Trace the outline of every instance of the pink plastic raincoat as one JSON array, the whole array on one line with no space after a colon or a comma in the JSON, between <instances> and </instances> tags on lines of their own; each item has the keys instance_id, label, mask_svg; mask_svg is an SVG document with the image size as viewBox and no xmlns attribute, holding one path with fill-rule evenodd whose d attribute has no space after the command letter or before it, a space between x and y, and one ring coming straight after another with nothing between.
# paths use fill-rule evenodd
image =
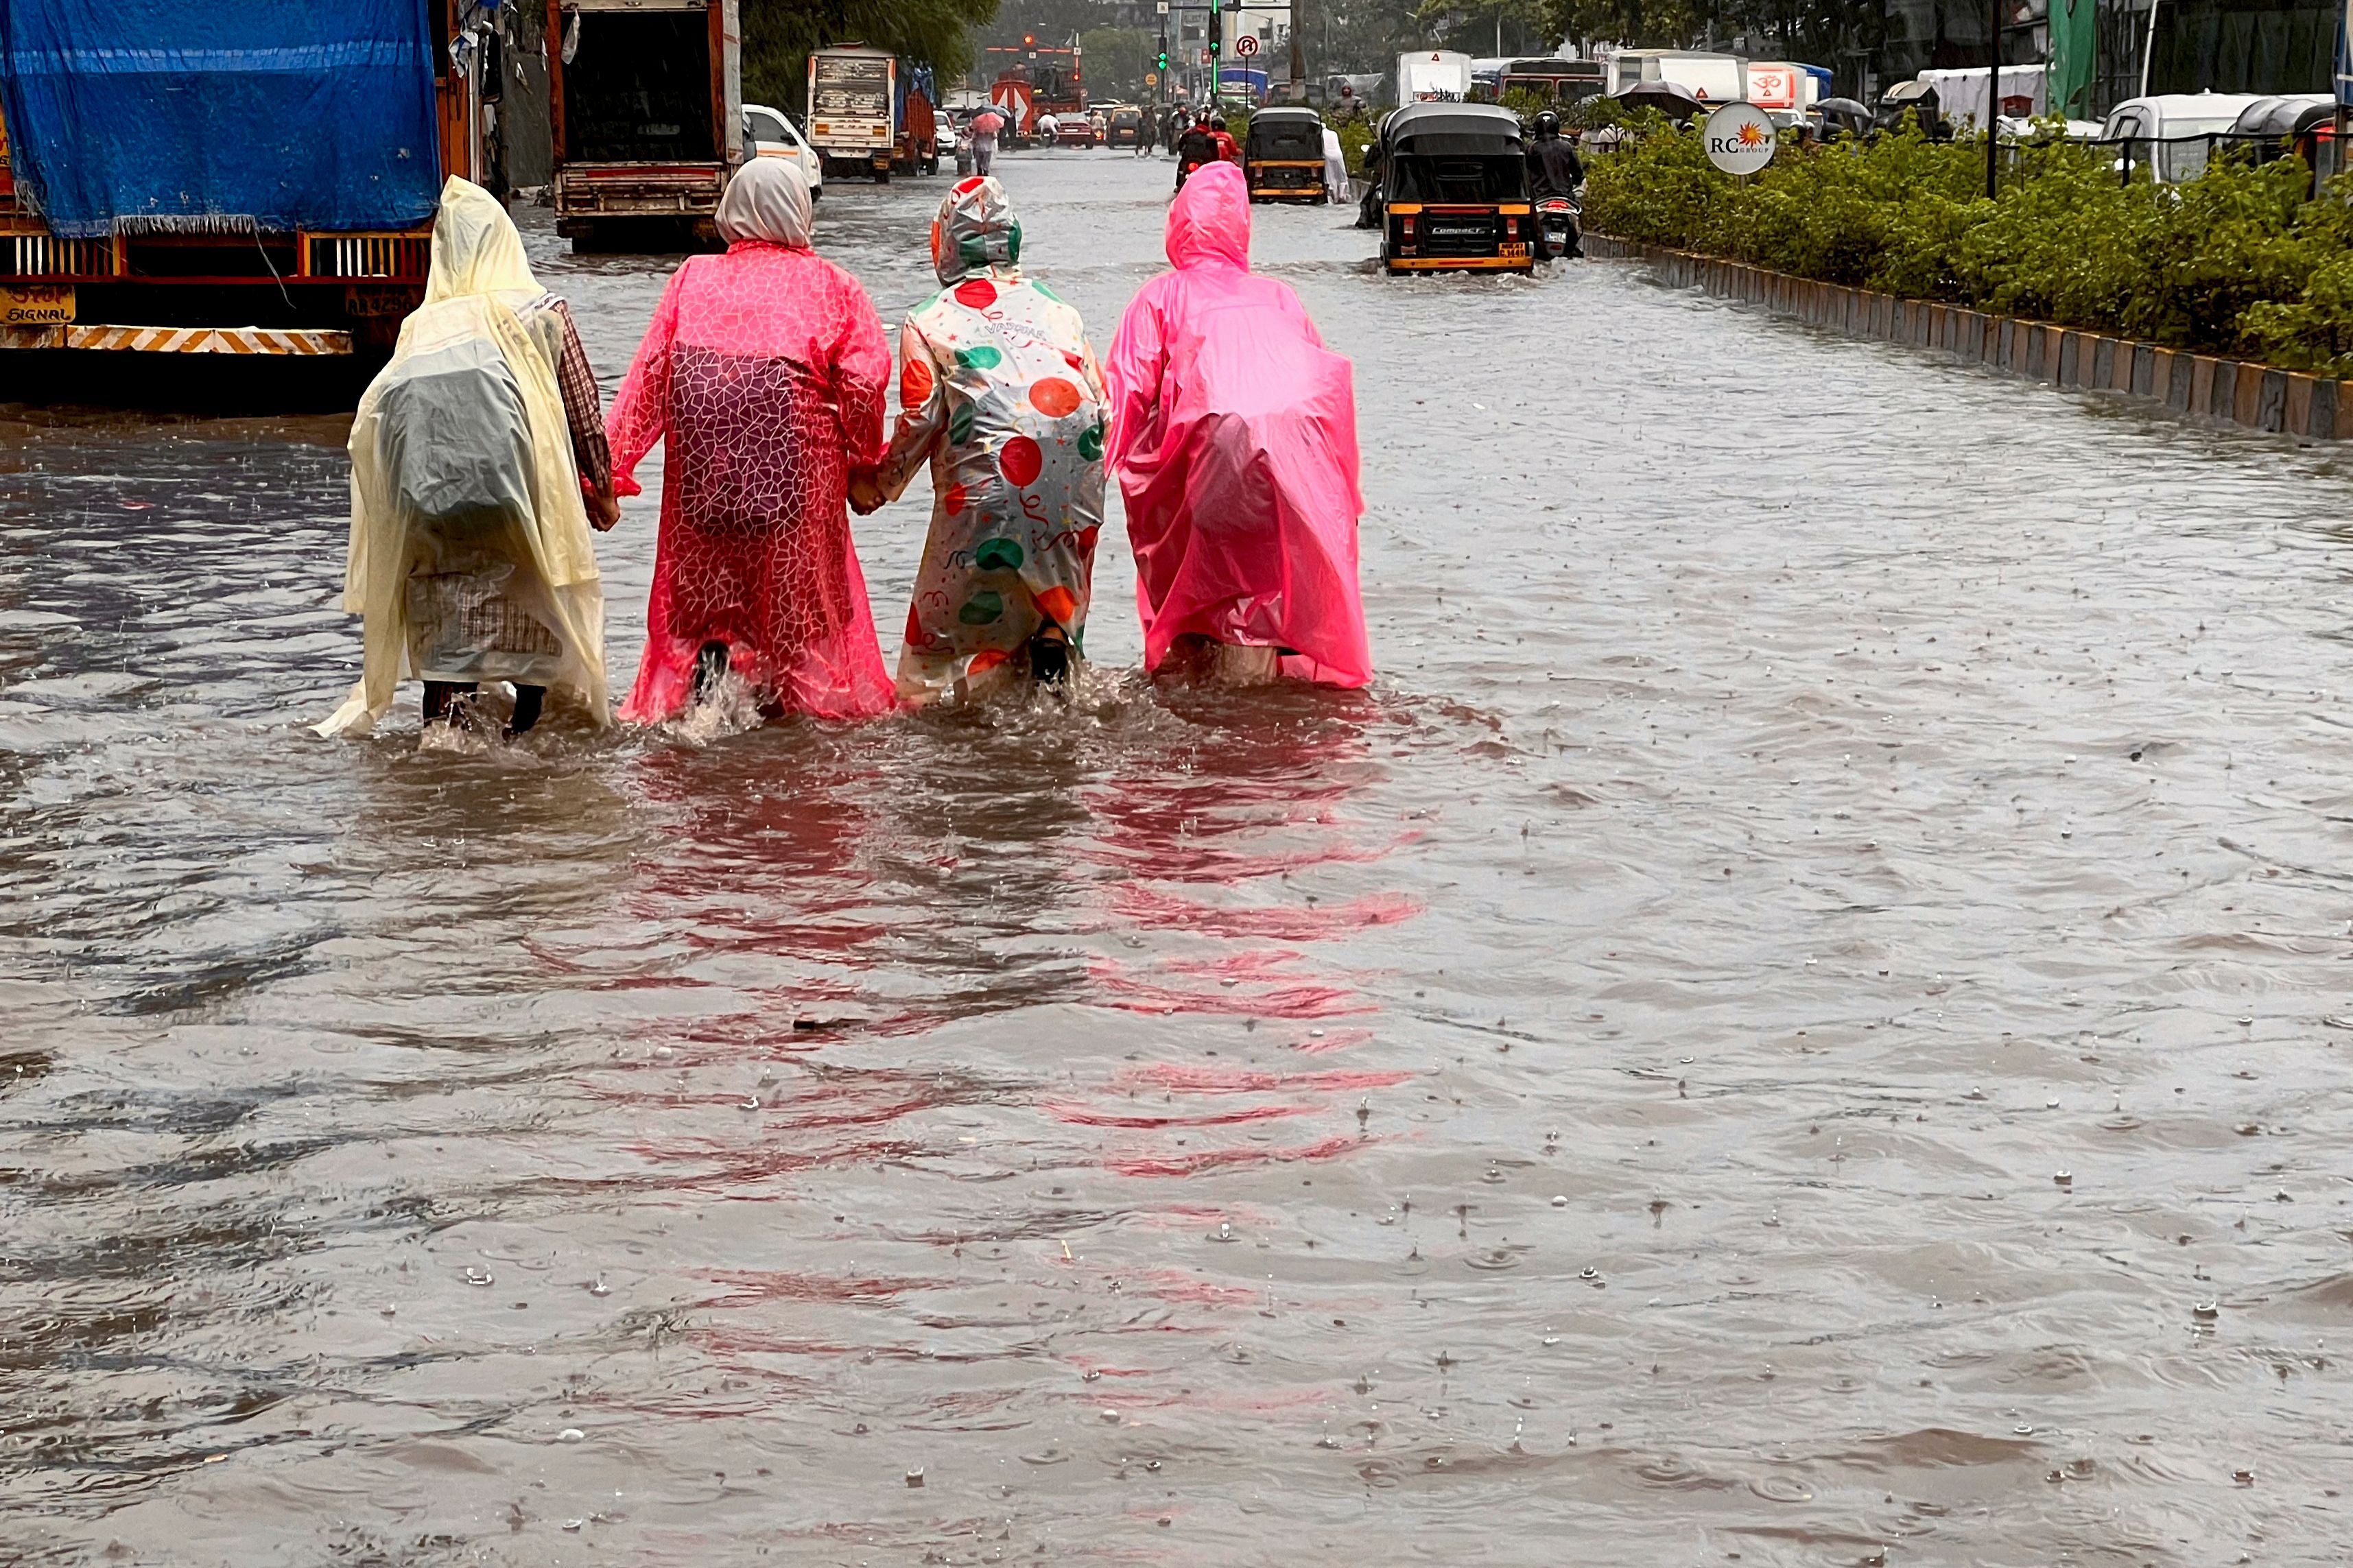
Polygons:
<instances>
[{"instance_id":1,"label":"pink plastic raincoat","mask_svg":"<svg viewBox=\"0 0 2353 1568\"><path fill-rule=\"evenodd\" d=\"M660 532L644 657L622 718L647 723L675 715L690 700L698 652L709 641L728 644L731 667L782 710L844 720L878 714L895 705L847 521L848 472L881 461L890 356L874 308L854 278L808 249L804 233L798 244L739 237L723 255L690 258L671 279L607 420L618 494L640 493L632 470L658 440L667 440Z\"/></svg>"},{"instance_id":2,"label":"pink plastic raincoat","mask_svg":"<svg viewBox=\"0 0 2353 1568\"><path fill-rule=\"evenodd\" d=\"M1168 214L1165 250L1174 268L1149 282L1124 312L1106 365L1115 412L1107 458L1120 481L1137 570L1147 670L1157 669L1178 637L1201 635L1222 644L1280 647L1282 676L1341 687L1364 687L1374 673L1357 582L1357 520L1362 514L1351 363L1327 349L1290 287L1249 272L1250 211L1243 171L1227 163L1198 169L1176 195Z\"/></svg>"}]
</instances>

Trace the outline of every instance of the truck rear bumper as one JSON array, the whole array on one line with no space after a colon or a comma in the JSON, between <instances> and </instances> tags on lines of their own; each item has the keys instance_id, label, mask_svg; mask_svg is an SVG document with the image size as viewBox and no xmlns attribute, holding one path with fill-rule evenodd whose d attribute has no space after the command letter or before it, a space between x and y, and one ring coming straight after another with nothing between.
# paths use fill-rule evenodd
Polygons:
<instances>
[{"instance_id":1,"label":"truck rear bumper","mask_svg":"<svg viewBox=\"0 0 2353 1568\"><path fill-rule=\"evenodd\" d=\"M76 350L142 353L304 356L350 355L353 352L351 333L338 331L255 328L158 327L73 324L30 327L0 327L0 350Z\"/></svg>"},{"instance_id":2,"label":"truck rear bumper","mask_svg":"<svg viewBox=\"0 0 2353 1568\"><path fill-rule=\"evenodd\" d=\"M707 217L715 213L726 176L723 165L569 165L556 172L554 206L560 226L569 221L597 218Z\"/></svg>"}]
</instances>

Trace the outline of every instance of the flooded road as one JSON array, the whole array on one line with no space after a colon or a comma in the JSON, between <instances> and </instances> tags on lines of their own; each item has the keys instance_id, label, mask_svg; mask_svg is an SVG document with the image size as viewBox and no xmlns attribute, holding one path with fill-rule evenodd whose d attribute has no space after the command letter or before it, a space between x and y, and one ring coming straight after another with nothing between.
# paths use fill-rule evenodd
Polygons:
<instances>
[{"instance_id":1,"label":"flooded road","mask_svg":"<svg viewBox=\"0 0 2353 1568\"><path fill-rule=\"evenodd\" d=\"M1076 709L605 739L557 725L489 755L417 750L414 692L377 739L312 738L357 668L357 630L339 610L347 471L334 422L191 423L7 414L0 465L0 1560L113 1563L2322 1563L2353 1536L2353 1158L2348 591L2353 475L2341 458L1821 336L1596 263L1533 281L1378 279L1344 214L1259 208L1256 252L1356 363L1365 455L1364 586L1382 679L1369 694L1160 698L1143 686L1119 521L1098 574L1097 680ZM1169 165L1103 152L1007 158L1033 268L1086 315L1100 348L1157 258ZM930 287L923 232L944 181L831 190L818 233L892 321ZM541 216L533 241L612 390L667 267L559 255ZM640 647L658 482L602 549L617 686ZM925 487L857 528L880 625L901 620L930 500Z\"/></svg>"}]
</instances>

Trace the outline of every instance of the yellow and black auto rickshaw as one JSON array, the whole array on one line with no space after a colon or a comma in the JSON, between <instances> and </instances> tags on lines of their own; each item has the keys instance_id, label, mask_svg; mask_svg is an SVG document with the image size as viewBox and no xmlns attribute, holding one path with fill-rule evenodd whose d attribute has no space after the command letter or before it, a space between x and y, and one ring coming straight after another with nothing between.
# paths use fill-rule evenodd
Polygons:
<instances>
[{"instance_id":1,"label":"yellow and black auto rickshaw","mask_svg":"<svg viewBox=\"0 0 2353 1568\"><path fill-rule=\"evenodd\" d=\"M1324 176L1323 119L1314 110L1303 107L1278 106L1259 110L1250 117L1243 155L1250 201L1318 202L1328 199Z\"/></svg>"},{"instance_id":2,"label":"yellow and black auto rickshaw","mask_svg":"<svg viewBox=\"0 0 2353 1568\"><path fill-rule=\"evenodd\" d=\"M1381 256L1384 272L1470 269L1533 270L1537 250L1522 129L1516 115L1501 106L1430 100L1406 105L1389 115L1382 127L1379 157L1384 231Z\"/></svg>"}]
</instances>

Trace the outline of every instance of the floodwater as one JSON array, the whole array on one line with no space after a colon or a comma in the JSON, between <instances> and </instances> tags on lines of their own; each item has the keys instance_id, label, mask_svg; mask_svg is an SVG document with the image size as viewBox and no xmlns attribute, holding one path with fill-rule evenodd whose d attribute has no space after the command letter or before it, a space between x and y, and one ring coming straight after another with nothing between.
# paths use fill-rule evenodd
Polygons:
<instances>
[{"instance_id":1,"label":"floodwater","mask_svg":"<svg viewBox=\"0 0 2353 1568\"><path fill-rule=\"evenodd\" d=\"M340 610L345 472L336 425L7 416L0 466L0 1560L110 1563L2316 1563L2353 1540L2353 1097L2349 472L2339 458L1832 339L1593 263L1533 281L1378 279L1343 213L1260 209L1257 250L1356 363L1366 460L1365 583L1382 679L1370 693L1159 697L1140 683L1124 549L1100 568L1094 684L1075 707L711 735L548 731L516 749L419 751L412 705L372 741L316 740L358 657ZM1155 267L1167 163L1077 152L1007 158L1033 263L1108 342L1121 305ZM819 238L893 317L926 290L923 226L944 181L828 193ZM616 384L666 266L558 256L542 218L533 242ZM605 541L616 683L635 668L654 526L645 501ZM923 488L858 529L881 626L899 620L929 504Z\"/></svg>"}]
</instances>

